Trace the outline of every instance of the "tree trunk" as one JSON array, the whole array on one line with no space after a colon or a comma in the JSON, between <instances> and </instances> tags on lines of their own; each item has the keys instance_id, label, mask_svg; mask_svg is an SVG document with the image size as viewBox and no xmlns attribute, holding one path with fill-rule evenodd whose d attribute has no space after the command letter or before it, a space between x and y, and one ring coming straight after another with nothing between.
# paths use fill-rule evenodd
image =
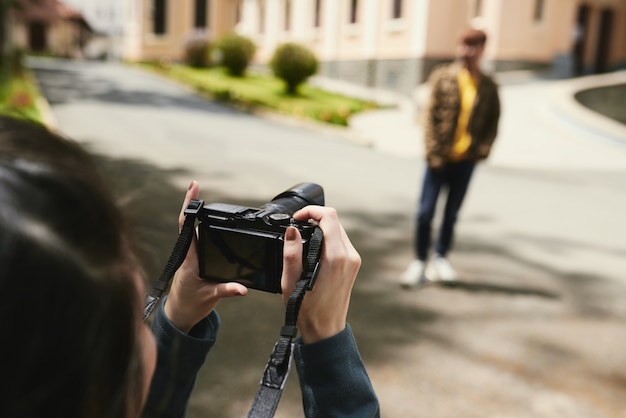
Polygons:
<instances>
[{"instance_id":1,"label":"tree trunk","mask_svg":"<svg viewBox=\"0 0 626 418\"><path fill-rule=\"evenodd\" d=\"M24 7L26 6L15 0L0 0L0 71L5 72L10 72L11 63L10 60L10 55L12 43L11 42L11 11L20 7Z\"/></svg>"},{"instance_id":2,"label":"tree trunk","mask_svg":"<svg viewBox=\"0 0 626 418\"><path fill-rule=\"evenodd\" d=\"M289 95L293 96L297 95L298 91L299 83L298 83L290 81L286 82L286 93Z\"/></svg>"},{"instance_id":3,"label":"tree trunk","mask_svg":"<svg viewBox=\"0 0 626 418\"><path fill-rule=\"evenodd\" d=\"M8 69L8 39L9 23L8 2L3 0L0 4L0 71L4 74Z\"/></svg>"}]
</instances>

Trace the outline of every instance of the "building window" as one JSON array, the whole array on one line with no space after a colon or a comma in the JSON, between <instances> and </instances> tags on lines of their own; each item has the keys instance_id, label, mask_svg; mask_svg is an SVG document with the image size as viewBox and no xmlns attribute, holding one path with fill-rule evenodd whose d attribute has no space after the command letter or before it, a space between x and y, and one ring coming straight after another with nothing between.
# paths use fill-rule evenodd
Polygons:
<instances>
[{"instance_id":1,"label":"building window","mask_svg":"<svg viewBox=\"0 0 626 418\"><path fill-rule=\"evenodd\" d=\"M203 29L208 27L208 20L209 0L195 0L194 15L194 27L197 29Z\"/></svg>"},{"instance_id":2,"label":"building window","mask_svg":"<svg viewBox=\"0 0 626 418\"><path fill-rule=\"evenodd\" d=\"M352 25L353 24L357 23L358 11L358 0L350 0L350 8L349 21Z\"/></svg>"},{"instance_id":3,"label":"building window","mask_svg":"<svg viewBox=\"0 0 626 418\"><path fill-rule=\"evenodd\" d=\"M284 7L284 29L287 31L291 30L290 29L291 17L291 0L285 0Z\"/></svg>"},{"instance_id":4,"label":"building window","mask_svg":"<svg viewBox=\"0 0 626 418\"><path fill-rule=\"evenodd\" d=\"M314 9L314 27L320 27L321 25L321 0L315 0Z\"/></svg>"},{"instance_id":5,"label":"building window","mask_svg":"<svg viewBox=\"0 0 626 418\"><path fill-rule=\"evenodd\" d=\"M482 0L475 0L474 9L474 17L482 16Z\"/></svg>"},{"instance_id":6,"label":"building window","mask_svg":"<svg viewBox=\"0 0 626 418\"><path fill-rule=\"evenodd\" d=\"M47 49L47 33L48 29L46 24L41 22L31 22L28 27L28 32L29 46L31 50L36 51L43 51Z\"/></svg>"},{"instance_id":7,"label":"building window","mask_svg":"<svg viewBox=\"0 0 626 418\"><path fill-rule=\"evenodd\" d=\"M165 34L167 30L166 24L167 20L167 0L154 0L153 7L153 30L154 34L161 35Z\"/></svg>"},{"instance_id":8,"label":"building window","mask_svg":"<svg viewBox=\"0 0 626 418\"><path fill-rule=\"evenodd\" d=\"M241 1L237 1L235 5L235 24L237 24L241 22L242 16L242 5Z\"/></svg>"},{"instance_id":9,"label":"building window","mask_svg":"<svg viewBox=\"0 0 626 418\"><path fill-rule=\"evenodd\" d=\"M258 23L258 32L260 33L264 33L265 31L265 23L266 13L265 0L258 0L258 6L259 18Z\"/></svg>"},{"instance_id":10,"label":"building window","mask_svg":"<svg viewBox=\"0 0 626 418\"><path fill-rule=\"evenodd\" d=\"M543 20L544 6L544 1L542 0L535 0L534 21L536 22L540 22Z\"/></svg>"},{"instance_id":11,"label":"building window","mask_svg":"<svg viewBox=\"0 0 626 418\"><path fill-rule=\"evenodd\" d=\"M403 7L403 0L393 0L392 5L393 9L392 10L392 18L394 19L398 19L402 18Z\"/></svg>"}]
</instances>

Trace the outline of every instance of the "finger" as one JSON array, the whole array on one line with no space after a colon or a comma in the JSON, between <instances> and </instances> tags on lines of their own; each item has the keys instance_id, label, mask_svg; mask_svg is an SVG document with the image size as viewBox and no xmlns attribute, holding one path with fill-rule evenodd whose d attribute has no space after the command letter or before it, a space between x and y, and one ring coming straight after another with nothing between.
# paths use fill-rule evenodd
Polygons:
<instances>
[{"instance_id":1,"label":"finger","mask_svg":"<svg viewBox=\"0 0 626 418\"><path fill-rule=\"evenodd\" d=\"M243 285L239 283L233 282L226 283L221 283L216 286L216 296L221 299L222 298L227 298L237 296L244 296L248 294L248 289Z\"/></svg>"},{"instance_id":2,"label":"finger","mask_svg":"<svg viewBox=\"0 0 626 418\"><path fill-rule=\"evenodd\" d=\"M289 296L293 290L302 273L302 254L303 248L301 234L295 227L288 227L285 234L283 250L283 268L281 280L281 288L284 296Z\"/></svg>"},{"instance_id":3,"label":"finger","mask_svg":"<svg viewBox=\"0 0 626 418\"><path fill-rule=\"evenodd\" d=\"M185 196L184 201L179 214L179 232L181 231L186 217L184 212L189 203L192 199L198 199L200 190L199 189L199 185L196 181L192 181L189 186ZM184 268L188 268L197 269L198 262L197 251L197 235L194 234L191 244L181 267Z\"/></svg>"},{"instance_id":4,"label":"finger","mask_svg":"<svg viewBox=\"0 0 626 418\"><path fill-rule=\"evenodd\" d=\"M299 210L294 213L293 217L298 220L313 219L317 221L321 220L327 213L334 210L333 208L323 206L313 205L308 205Z\"/></svg>"},{"instance_id":5,"label":"finger","mask_svg":"<svg viewBox=\"0 0 626 418\"><path fill-rule=\"evenodd\" d=\"M340 233L340 225L337 212L334 208L311 205L305 207L298 211L293 215L294 219L302 221L303 220L311 219L317 222L324 231L324 233Z\"/></svg>"},{"instance_id":6,"label":"finger","mask_svg":"<svg viewBox=\"0 0 626 418\"><path fill-rule=\"evenodd\" d=\"M200 190L199 185L196 181L192 181L190 184L183 203L179 216L179 232L181 230L185 220L185 216L184 212L188 205L190 201L194 199L198 199Z\"/></svg>"},{"instance_id":7,"label":"finger","mask_svg":"<svg viewBox=\"0 0 626 418\"><path fill-rule=\"evenodd\" d=\"M188 250L182 265L182 267L188 268L192 268L197 271L198 269L198 258L197 243L198 239L196 233L192 237L192 242Z\"/></svg>"},{"instance_id":8,"label":"finger","mask_svg":"<svg viewBox=\"0 0 626 418\"><path fill-rule=\"evenodd\" d=\"M334 208L318 206L307 206L294 214L294 219L301 220L312 219L317 221L324 234L324 243L325 253L334 254L341 254L346 251L350 252L351 244L344 230L339 221L337 212Z\"/></svg>"}]
</instances>

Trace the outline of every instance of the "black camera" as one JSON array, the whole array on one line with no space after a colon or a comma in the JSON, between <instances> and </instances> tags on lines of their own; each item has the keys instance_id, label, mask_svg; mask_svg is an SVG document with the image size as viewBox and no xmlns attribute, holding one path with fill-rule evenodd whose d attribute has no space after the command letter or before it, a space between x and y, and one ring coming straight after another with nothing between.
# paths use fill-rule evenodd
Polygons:
<instances>
[{"instance_id":1,"label":"black camera","mask_svg":"<svg viewBox=\"0 0 626 418\"><path fill-rule=\"evenodd\" d=\"M292 216L297 210L309 205L324 205L324 194L322 186L312 183L301 183L277 195L272 201L257 208L253 208L223 203L212 203L203 206L198 213L199 224L198 231L199 240L198 251L200 276L208 280L224 282L238 282L250 288L276 293L281 293L280 279L282 274L284 234L288 226L293 226L299 229L302 236L305 254L307 252L309 240L316 226L312 223L295 221Z\"/></svg>"}]
</instances>

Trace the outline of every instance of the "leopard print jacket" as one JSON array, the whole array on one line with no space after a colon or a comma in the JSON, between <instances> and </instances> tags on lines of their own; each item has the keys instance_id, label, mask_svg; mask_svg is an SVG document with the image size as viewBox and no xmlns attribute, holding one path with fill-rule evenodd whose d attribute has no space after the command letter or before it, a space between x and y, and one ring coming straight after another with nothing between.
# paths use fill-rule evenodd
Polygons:
<instances>
[{"instance_id":1,"label":"leopard print jacket","mask_svg":"<svg viewBox=\"0 0 626 418\"><path fill-rule=\"evenodd\" d=\"M428 162L431 166L440 164L446 161L452 150L461 106L457 74L461 68L459 63L453 63L435 69L429 78L429 83L431 87L430 100L424 117L426 157ZM488 157L492 146L496 138L500 113L500 104L497 85L493 79L487 75L481 73L475 103L467 126L472 138L472 143L465 156L467 160L478 161Z\"/></svg>"}]
</instances>

